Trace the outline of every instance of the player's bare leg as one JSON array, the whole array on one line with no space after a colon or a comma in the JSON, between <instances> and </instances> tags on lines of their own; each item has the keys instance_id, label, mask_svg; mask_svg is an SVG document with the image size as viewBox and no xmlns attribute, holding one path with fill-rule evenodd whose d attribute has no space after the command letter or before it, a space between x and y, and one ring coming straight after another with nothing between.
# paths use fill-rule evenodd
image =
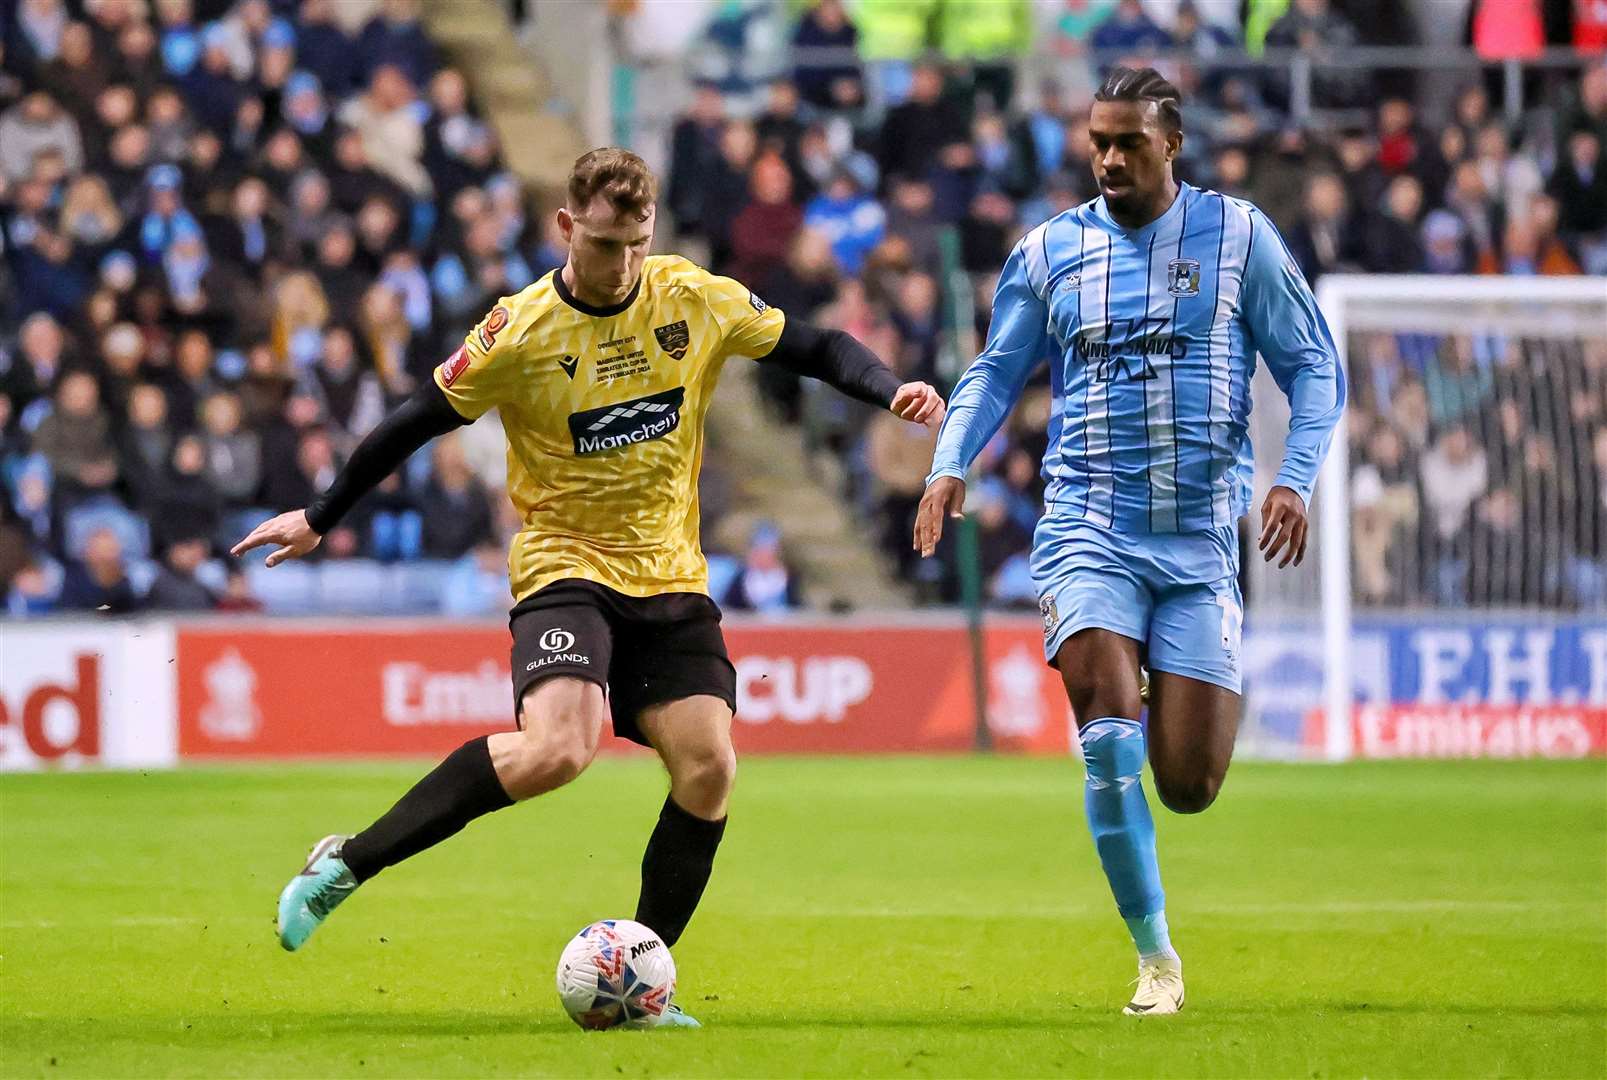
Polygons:
<instances>
[{"instance_id":1,"label":"player's bare leg","mask_svg":"<svg viewBox=\"0 0 1607 1080\"><path fill-rule=\"evenodd\" d=\"M1188 814L1202 812L1213 803L1222 786L1231 761L1242 707L1240 695L1213 683L1170 672L1153 671L1148 724L1148 754L1158 798L1172 812Z\"/></svg>"},{"instance_id":2,"label":"player's bare leg","mask_svg":"<svg viewBox=\"0 0 1607 1080\"><path fill-rule=\"evenodd\" d=\"M1139 642L1109 630L1092 628L1073 633L1056 653L1056 662L1076 717L1087 770L1085 805L1089 827L1119 910L1127 925L1139 954L1139 989L1123 1011L1131 1014L1161 1014L1177 1012L1183 1005L1182 966L1170 942L1156 852L1154 825L1143 791L1144 731L1141 722Z\"/></svg>"},{"instance_id":3,"label":"player's bare leg","mask_svg":"<svg viewBox=\"0 0 1607 1080\"><path fill-rule=\"evenodd\" d=\"M557 676L531 686L519 703L521 730L468 740L408 791L385 815L354 837L328 836L316 846L304 870L285 887L278 901L278 924L281 945L288 950L298 949L336 906L377 872L447 839L476 818L560 787L576 778L594 757L608 709L600 686L583 680Z\"/></svg>"},{"instance_id":4,"label":"player's bare leg","mask_svg":"<svg viewBox=\"0 0 1607 1080\"><path fill-rule=\"evenodd\" d=\"M643 857L641 893L635 919L652 928L671 946L679 939L703 894L725 826L727 808L736 775L736 754L730 738L732 714L726 702L715 696L697 695L643 710L637 724L662 759L670 775L670 791ZM662 1022L672 1026L697 1026L696 1022L673 1006Z\"/></svg>"}]
</instances>

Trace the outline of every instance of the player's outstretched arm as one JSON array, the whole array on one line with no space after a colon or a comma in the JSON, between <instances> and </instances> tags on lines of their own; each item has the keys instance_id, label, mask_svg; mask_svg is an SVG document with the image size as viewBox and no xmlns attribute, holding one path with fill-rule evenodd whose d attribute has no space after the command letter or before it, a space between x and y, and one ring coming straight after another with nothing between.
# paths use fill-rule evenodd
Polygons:
<instances>
[{"instance_id":1,"label":"player's outstretched arm","mask_svg":"<svg viewBox=\"0 0 1607 1080\"><path fill-rule=\"evenodd\" d=\"M803 376L819 379L848 396L889 410L902 419L936 428L944 418L944 402L936 389L924 382L903 382L866 347L851 335L842 330L818 327L788 318L773 349L759 360L763 363L772 363Z\"/></svg>"},{"instance_id":2,"label":"player's outstretched arm","mask_svg":"<svg viewBox=\"0 0 1607 1080\"><path fill-rule=\"evenodd\" d=\"M279 545L265 560L269 568L289 558L300 558L310 553L356 502L429 441L469 422L459 414L433 379L426 380L419 390L363 438L330 487L303 510L288 511L262 524L230 550L237 557L255 548L270 544Z\"/></svg>"}]
</instances>

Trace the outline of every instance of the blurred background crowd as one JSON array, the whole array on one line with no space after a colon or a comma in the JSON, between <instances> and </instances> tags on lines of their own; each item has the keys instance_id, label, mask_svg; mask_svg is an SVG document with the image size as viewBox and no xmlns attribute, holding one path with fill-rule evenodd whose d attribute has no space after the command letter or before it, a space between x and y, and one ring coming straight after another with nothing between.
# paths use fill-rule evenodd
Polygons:
<instances>
[{"instance_id":1,"label":"blurred background crowd","mask_svg":"<svg viewBox=\"0 0 1607 1080\"><path fill-rule=\"evenodd\" d=\"M491 613L505 606L504 550L517 519L504 494L501 431L476 424L420 453L327 538L316 561L267 573L221 556L260 519L307 503L367 430L450 350L490 305L563 262L552 218L502 165L496 133L424 30L416 0L16 0L0 14L0 582L13 615L64 610L365 610ZM1278 222L1308 277L1337 273L1607 274L1607 4L1516 2L1029 0L736 0L706 6L689 45L682 5L615 0L614 30L650 73L653 49L673 40L697 87L666 132L660 249L686 250L794 315L849 329L906 376L949 386L985 333L996 271L1022 231L1094 195L1084 132L1092 84L1119 59L1155 62L1185 89L1183 179L1254 200ZM1607 359L1479 337L1369 337L1354 411L1357 592L1362 603L1602 603L1607 590ZM924 433L761 366L767 405L799 430L890 565L938 601L956 596L955 558L913 564L907 537L932 450ZM1049 396L1036 384L982 459L970 494L988 599L1003 606L1035 604L1024 556L1037 511ZM799 594L777 530L761 524L745 550L713 554L713 591L734 607L786 608ZM1349 66L1345 50L1447 33L1494 64L1456 74ZM1514 546L1511 573L1490 571L1541 515L1561 545L1551 566L1531 571ZM1547 44L1574 47L1578 62L1523 67L1516 99L1505 57L1545 53ZM703 480L706 537L729 485L712 454ZM522 5L532 34L562 33L556 5Z\"/></svg>"}]
</instances>

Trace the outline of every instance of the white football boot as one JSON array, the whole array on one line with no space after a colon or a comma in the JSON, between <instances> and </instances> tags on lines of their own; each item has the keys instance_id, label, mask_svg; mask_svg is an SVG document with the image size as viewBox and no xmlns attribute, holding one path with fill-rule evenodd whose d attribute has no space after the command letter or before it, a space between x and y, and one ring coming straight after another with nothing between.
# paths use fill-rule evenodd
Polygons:
<instances>
[{"instance_id":1,"label":"white football boot","mask_svg":"<svg viewBox=\"0 0 1607 1080\"><path fill-rule=\"evenodd\" d=\"M1123 1014L1141 1016L1176 1014L1184 1005L1184 987L1181 961L1176 958L1159 958L1140 962L1136 990L1131 1001L1123 1009Z\"/></svg>"}]
</instances>

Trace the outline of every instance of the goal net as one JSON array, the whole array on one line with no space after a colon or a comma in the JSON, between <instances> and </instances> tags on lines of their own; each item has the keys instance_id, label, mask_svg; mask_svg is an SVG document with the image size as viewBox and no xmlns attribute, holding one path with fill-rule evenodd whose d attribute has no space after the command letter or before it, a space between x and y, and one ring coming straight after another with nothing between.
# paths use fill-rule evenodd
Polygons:
<instances>
[{"instance_id":1,"label":"goal net","mask_svg":"<svg viewBox=\"0 0 1607 1080\"><path fill-rule=\"evenodd\" d=\"M1282 457L1288 406L1263 366L1256 375L1252 428L1257 460L1257 502L1247 523L1244 750L1265 756L1342 760L1351 756L1469 756L1600 751L1607 679L1607 278L1335 276L1322 279L1318 293L1347 371L1350 404L1313 497L1311 550L1303 566L1280 571L1264 564L1252 549L1259 507Z\"/></svg>"}]
</instances>

